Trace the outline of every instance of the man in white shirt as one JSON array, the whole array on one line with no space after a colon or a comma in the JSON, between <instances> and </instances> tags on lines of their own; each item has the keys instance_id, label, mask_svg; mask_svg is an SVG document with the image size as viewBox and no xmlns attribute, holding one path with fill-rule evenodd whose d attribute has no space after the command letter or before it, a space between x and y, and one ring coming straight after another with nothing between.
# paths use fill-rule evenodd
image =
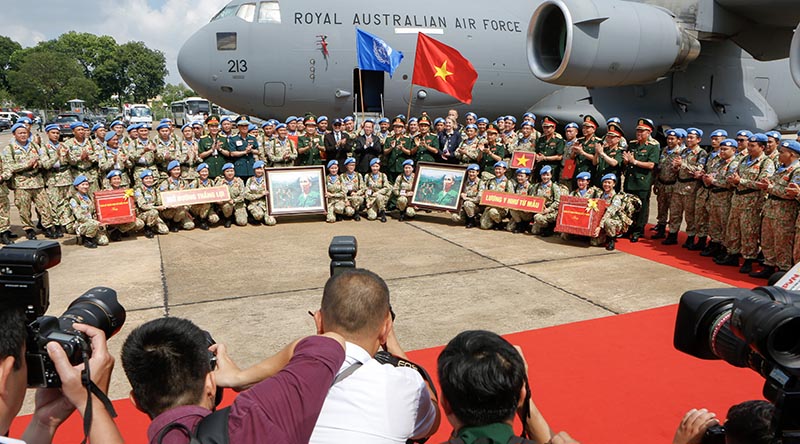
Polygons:
<instances>
[{"instance_id":1,"label":"man in white shirt","mask_svg":"<svg viewBox=\"0 0 800 444\"><path fill-rule=\"evenodd\" d=\"M314 315L318 333L336 332L346 339L346 357L337 377L328 394L310 440L311 444L356 442L376 444L405 443L407 439L418 439L430 436L438 429L440 419L437 400L433 391L417 371L412 368L379 363L374 357L381 348L402 359L406 357L394 334L388 287L380 277L367 270L356 269L343 272L330 278L325 287L320 310Z\"/></svg>"}]
</instances>

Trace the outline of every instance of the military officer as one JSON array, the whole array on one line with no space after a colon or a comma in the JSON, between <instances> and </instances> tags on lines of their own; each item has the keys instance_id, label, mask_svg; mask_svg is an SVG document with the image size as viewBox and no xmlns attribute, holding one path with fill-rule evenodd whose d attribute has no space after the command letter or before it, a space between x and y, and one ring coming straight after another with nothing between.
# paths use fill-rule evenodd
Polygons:
<instances>
[{"instance_id":1,"label":"military officer","mask_svg":"<svg viewBox=\"0 0 800 444\"><path fill-rule=\"evenodd\" d=\"M79 175L74 179L73 184L76 192L69 198L69 206L71 210L73 221L70 225L84 246L88 248L95 248L99 245L103 246L108 245L109 239L107 235L105 226L100 223L96 218L96 208L93 199L89 193L90 184L88 178L84 175Z\"/></svg>"},{"instance_id":2,"label":"military officer","mask_svg":"<svg viewBox=\"0 0 800 444\"><path fill-rule=\"evenodd\" d=\"M245 202L245 185L241 178L236 176L234 163L227 163L222 166L223 176L217 178L216 186L227 186L229 190L230 200L218 204L223 216L223 224L225 228L230 228L234 218L237 226L245 226L247 223L247 212Z\"/></svg>"},{"instance_id":3,"label":"military officer","mask_svg":"<svg viewBox=\"0 0 800 444\"><path fill-rule=\"evenodd\" d=\"M383 147L383 154L386 161L386 173L390 180L394 180L403 174L405 161L414 159L411 150L411 139L404 135L405 122L403 118L398 116L392 123L393 132L385 140Z\"/></svg>"},{"instance_id":4,"label":"military officer","mask_svg":"<svg viewBox=\"0 0 800 444\"><path fill-rule=\"evenodd\" d=\"M237 123L238 134L229 138L228 143L228 156L233 162L235 170L235 175L243 181L250 177L254 171L252 166L255 161L255 155L258 151L258 143L255 137L248 135L250 121L241 118Z\"/></svg>"},{"instance_id":5,"label":"military officer","mask_svg":"<svg viewBox=\"0 0 800 444\"><path fill-rule=\"evenodd\" d=\"M398 221L404 221L406 217L411 218L415 217L415 209L408 205L413 195L413 189L415 177L413 160L408 159L403 162L403 173L396 178L393 189L393 193L396 198L396 205L399 211Z\"/></svg>"},{"instance_id":6,"label":"military officer","mask_svg":"<svg viewBox=\"0 0 800 444\"><path fill-rule=\"evenodd\" d=\"M688 250L697 251L704 251L706 247L706 239L709 235L708 228L709 221L708 204L711 192L711 188L703 182L703 177L714 162L718 161L719 147L721 142L727 138L727 132L723 130L715 130L711 135L711 148L701 170L696 172L694 177L698 179L698 184L695 201L695 223L697 242Z\"/></svg>"},{"instance_id":7,"label":"military officer","mask_svg":"<svg viewBox=\"0 0 800 444\"><path fill-rule=\"evenodd\" d=\"M220 122L218 116L210 115L205 122L208 130L208 134L201 138L198 143L198 153L199 161L206 164L208 169L209 177L213 179L222 175L221 168L227 161L223 153L224 148L227 148L227 140L221 133Z\"/></svg>"},{"instance_id":8,"label":"military officer","mask_svg":"<svg viewBox=\"0 0 800 444\"><path fill-rule=\"evenodd\" d=\"M480 193L483 188L483 183L480 178L480 166L474 163L467 166L465 183L463 192L461 193L462 203L461 209L459 213L452 213L451 218L456 222L464 222L466 228L472 228L479 224L478 214L480 199Z\"/></svg>"},{"instance_id":9,"label":"military officer","mask_svg":"<svg viewBox=\"0 0 800 444\"><path fill-rule=\"evenodd\" d=\"M309 116L305 121L305 133L298 138L297 151L297 161L299 165L307 166L314 165L321 165L326 155L324 144L323 137L317 133L317 124L314 116Z\"/></svg>"},{"instance_id":10,"label":"military officer","mask_svg":"<svg viewBox=\"0 0 800 444\"><path fill-rule=\"evenodd\" d=\"M731 206L731 198L734 187L727 179L737 171L739 160L736 154L737 142L732 139L723 139L719 144L717 157L708 162L708 170L702 177L703 184L708 188L709 196L707 201L708 213L708 234L710 241L706 249L702 250L701 256L708 257L725 256L724 246L725 234Z\"/></svg>"},{"instance_id":11,"label":"military officer","mask_svg":"<svg viewBox=\"0 0 800 444\"><path fill-rule=\"evenodd\" d=\"M703 134L702 130L695 128L687 128L686 146L677 158L673 159L673 168L678 168L677 182L674 186L670 201L669 214L670 218L669 227L669 235L661 244L668 245L678 244L677 236L685 214L687 239L683 247L688 248L693 246L696 230L694 216L696 196L698 182L695 176L702 171L706 160L707 154L700 146Z\"/></svg>"},{"instance_id":12,"label":"military officer","mask_svg":"<svg viewBox=\"0 0 800 444\"><path fill-rule=\"evenodd\" d=\"M159 191L155 184L155 179L153 169L143 169L139 176L141 184L137 186L134 192L137 208L137 214L144 224L144 234L146 238L154 238L154 229L157 234L164 235L169 233L169 228L160 217L159 211L164 209Z\"/></svg>"},{"instance_id":13,"label":"military officer","mask_svg":"<svg viewBox=\"0 0 800 444\"><path fill-rule=\"evenodd\" d=\"M531 230L531 234L540 235L544 237L552 235L558 212L561 194L561 188L552 181L553 176L551 167L547 165L540 170L540 182L533 186L529 195L540 197L544 197L545 201L543 210L533 216L533 225Z\"/></svg>"},{"instance_id":14,"label":"military officer","mask_svg":"<svg viewBox=\"0 0 800 444\"><path fill-rule=\"evenodd\" d=\"M497 161L494 165L494 174L492 178L484 182L484 186L482 191L486 190L499 192L510 193L514 192L514 183L506 177L507 165L506 161ZM503 208L488 206L483 211L480 221L480 227L485 230L492 229L501 229L501 225L502 219L508 215L508 210Z\"/></svg>"},{"instance_id":15,"label":"military officer","mask_svg":"<svg viewBox=\"0 0 800 444\"><path fill-rule=\"evenodd\" d=\"M327 167L328 173L325 190L328 210L326 221L332 223L339 221L343 215L352 217L355 212L353 208L349 203L347 196L347 192L341 179L339 173L339 166L336 158L328 161Z\"/></svg>"},{"instance_id":16,"label":"military officer","mask_svg":"<svg viewBox=\"0 0 800 444\"><path fill-rule=\"evenodd\" d=\"M385 212L387 204L393 190L392 185L388 178L385 174L380 172L380 158L375 158L370 161L371 172L364 176L367 216L368 220L375 220L379 218L381 222L385 223L387 221Z\"/></svg>"},{"instance_id":17,"label":"military officer","mask_svg":"<svg viewBox=\"0 0 800 444\"><path fill-rule=\"evenodd\" d=\"M636 196L641 202L641 206L630 228L631 233L630 242L638 242L639 238L644 235L644 228L649 216L649 208L650 190L654 176L653 171L659 160L660 148L659 143L650 141L650 136L655 127L650 119L640 118L637 123L636 130L636 138L629 143L629 150L622 155L625 166L625 179L624 186L625 192Z\"/></svg>"},{"instance_id":18,"label":"military officer","mask_svg":"<svg viewBox=\"0 0 800 444\"><path fill-rule=\"evenodd\" d=\"M275 218L269 214L268 210L267 199L268 192L264 171L265 162L260 160L253 163L254 175L250 177L245 185L245 191L244 196L247 203L247 210L253 219L268 226L274 226L277 222Z\"/></svg>"},{"instance_id":19,"label":"military officer","mask_svg":"<svg viewBox=\"0 0 800 444\"><path fill-rule=\"evenodd\" d=\"M195 226L190 215L188 206L178 206L166 208L161 211L161 218L166 222L171 232L177 232L181 229L186 230L192 230ZM168 177L161 182L159 186L159 192L162 193L170 191L179 191L188 189L194 184L191 181L187 182L182 176L182 172L181 163L177 160L171 160L167 167Z\"/></svg>"},{"instance_id":20,"label":"military officer","mask_svg":"<svg viewBox=\"0 0 800 444\"><path fill-rule=\"evenodd\" d=\"M418 135L413 136L411 152L414 154L416 163L423 162L435 162L439 154L439 140L437 136L430 133L431 122L428 116L424 114L418 119L418 123L420 131Z\"/></svg>"},{"instance_id":21,"label":"military officer","mask_svg":"<svg viewBox=\"0 0 800 444\"><path fill-rule=\"evenodd\" d=\"M277 137L272 140L270 147L267 153L268 158L274 167L283 167L292 166L297 158L298 155L295 142L288 137L288 131L286 125L281 123L276 126Z\"/></svg>"},{"instance_id":22,"label":"military officer","mask_svg":"<svg viewBox=\"0 0 800 444\"><path fill-rule=\"evenodd\" d=\"M98 189L99 181L97 148L92 140L86 136L89 128L86 123L80 122L76 122L71 125L73 131L74 137L64 142L68 152L69 163L72 171L73 177L83 174L88 178L90 186L90 194L93 194Z\"/></svg>"},{"instance_id":23,"label":"military officer","mask_svg":"<svg viewBox=\"0 0 800 444\"><path fill-rule=\"evenodd\" d=\"M47 140L42 148L46 151L48 160L42 164L45 170L45 184L51 208L55 234L58 238L62 237L66 231L66 227L72 220L69 204L69 198L71 191L73 178L69 163L68 149L60 141L60 132L57 124L50 124L45 127ZM108 134L116 135L116 133L110 132Z\"/></svg>"},{"instance_id":24,"label":"military officer","mask_svg":"<svg viewBox=\"0 0 800 444\"><path fill-rule=\"evenodd\" d=\"M533 213L510 209L511 221L507 224L506 229L515 233L521 233L528 230L530 227L530 223L533 218ZM514 184L514 194L523 195L528 196L531 192L532 186L529 180L531 172L530 168L518 168L516 171L516 181Z\"/></svg>"},{"instance_id":25,"label":"military officer","mask_svg":"<svg viewBox=\"0 0 800 444\"><path fill-rule=\"evenodd\" d=\"M594 159L596 147L604 142L595 134L598 127L598 122L591 114L584 117L582 128L583 138L578 140L573 146L573 151L576 163L576 172L581 172L585 171L589 172L594 176L596 176L594 169Z\"/></svg>"},{"instance_id":26,"label":"military officer","mask_svg":"<svg viewBox=\"0 0 800 444\"><path fill-rule=\"evenodd\" d=\"M623 163L623 149L620 144L620 140L624 140L624 133L620 125L611 121L608 125L608 130L606 134L604 143L595 145L596 152L593 161L594 167L599 177L604 177L608 174L613 174L617 177L621 174ZM602 186L602 182L598 180L597 184ZM615 182L615 186L619 188L619 184Z\"/></svg>"},{"instance_id":27,"label":"military officer","mask_svg":"<svg viewBox=\"0 0 800 444\"><path fill-rule=\"evenodd\" d=\"M541 171L544 166L551 166L551 175L556 178L560 177L560 168L564 153L564 140L556 135L555 129L558 124L557 120L550 116L544 116L542 120L542 125L543 135L537 139L535 147L536 157L536 165L537 177L541 177Z\"/></svg>"},{"instance_id":28,"label":"military officer","mask_svg":"<svg viewBox=\"0 0 800 444\"><path fill-rule=\"evenodd\" d=\"M355 158L349 157L344 162L345 171L341 176L341 180L345 189L349 206L353 208L354 212L352 218L356 221L360 221L360 212L364 203L364 198L366 189L365 178L355 171L356 163Z\"/></svg>"},{"instance_id":29,"label":"military officer","mask_svg":"<svg viewBox=\"0 0 800 444\"><path fill-rule=\"evenodd\" d=\"M489 181L496 179L497 162L502 162L505 174L507 167L507 163L503 160L506 156L506 149L504 145L498 142L498 128L493 124L488 124L486 131L486 141L481 141L478 145L480 150L478 154L477 161L482 169L482 179Z\"/></svg>"},{"instance_id":30,"label":"military officer","mask_svg":"<svg viewBox=\"0 0 800 444\"><path fill-rule=\"evenodd\" d=\"M215 206L211 203L194 204L190 208L191 213L197 221L197 225L200 229L206 231L210 229L209 224L215 224L219 221L219 217L215 210ZM198 176L194 181L192 188L198 189L205 188L210 188L216 186L215 181L210 178L210 170L209 165L205 163L200 163L196 169Z\"/></svg>"}]
</instances>

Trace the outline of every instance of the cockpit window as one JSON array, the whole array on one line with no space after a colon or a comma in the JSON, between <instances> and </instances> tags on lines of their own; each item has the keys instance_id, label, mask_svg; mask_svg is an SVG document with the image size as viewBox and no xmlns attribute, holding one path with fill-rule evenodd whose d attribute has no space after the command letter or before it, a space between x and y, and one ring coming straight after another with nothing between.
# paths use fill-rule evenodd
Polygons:
<instances>
[{"instance_id":1,"label":"cockpit window","mask_svg":"<svg viewBox=\"0 0 800 444\"><path fill-rule=\"evenodd\" d=\"M237 50L237 32L216 32L217 48L219 50Z\"/></svg>"},{"instance_id":2,"label":"cockpit window","mask_svg":"<svg viewBox=\"0 0 800 444\"><path fill-rule=\"evenodd\" d=\"M240 5L236 13L237 17L238 17L248 22L253 22L255 18L255 13L256 7L255 3L245 3Z\"/></svg>"},{"instance_id":3,"label":"cockpit window","mask_svg":"<svg viewBox=\"0 0 800 444\"><path fill-rule=\"evenodd\" d=\"M236 11L238 7L238 5L229 5L224 8L217 13L211 20L211 22L233 15Z\"/></svg>"},{"instance_id":4,"label":"cockpit window","mask_svg":"<svg viewBox=\"0 0 800 444\"><path fill-rule=\"evenodd\" d=\"M259 6L258 23L281 23L280 8L278 1L262 1Z\"/></svg>"}]
</instances>

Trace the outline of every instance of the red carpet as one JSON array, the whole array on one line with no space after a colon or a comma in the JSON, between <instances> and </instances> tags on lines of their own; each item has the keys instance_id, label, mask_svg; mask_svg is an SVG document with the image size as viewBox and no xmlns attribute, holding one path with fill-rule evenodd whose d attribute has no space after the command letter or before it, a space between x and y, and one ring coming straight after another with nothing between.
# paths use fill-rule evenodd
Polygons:
<instances>
[{"instance_id":1,"label":"red carpet","mask_svg":"<svg viewBox=\"0 0 800 444\"><path fill-rule=\"evenodd\" d=\"M744 400L761 398L763 379L751 370L734 368L721 361L701 361L675 351L672 346L672 336L677 305L508 335L509 341L522 346L530 367L530 379L534 400L555 431L565 430L584 443L606 444L656 442L670 442L676 427L685 412L691 408L705 406L723 417L730 405ZM128 443L144 443L148 419L134 410L128 399L114 402L120 415L117 421ZM79 418L74 415L57 435L56 442L78 442L81 435ZM426 367L435 376L435 362L441 347L410 352L411 358ZM440 431L430 443L443 442L450 431L449 424L444 420ZM12 436L19 436L30 418L20 418L12 428ZM225 400L229 403L233 396L229 393Z\"/></svg>"},{"instance_id":2,"label":"red carpet","mask_svg":"<svg viewBox=\"0 0 800 444\"><path fill-rule=\"evenodd\" d=\"M716 265L711 257L703 257L696 251L690 251L680 246L687 240L685 232L679 232L679 244L667 246L661 244L663 239L654 240L642 238L636 243L632 243L627 239L621 239L615 244L618 250L676 268L703 276L738 287L749 288L766 285L766 279L760 279L752 278L745 274L738 273L738 267ZM649 228L653 225L648 225L646 231L649 238L653 233ZM757 264L755 269L760 270Z\"/></svg>"}]
</instances>

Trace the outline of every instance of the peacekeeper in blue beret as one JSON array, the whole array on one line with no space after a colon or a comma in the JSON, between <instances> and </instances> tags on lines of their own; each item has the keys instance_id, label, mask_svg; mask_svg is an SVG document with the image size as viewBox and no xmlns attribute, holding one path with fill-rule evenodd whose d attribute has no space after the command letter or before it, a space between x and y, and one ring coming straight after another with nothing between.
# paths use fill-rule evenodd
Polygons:
<instances>
[{"instance_id":1,"label":"peacekeeper in blue beret","mask_svg":"<svg viewBox=\"0 0 800 444\"><path fill-rule=\"evenodd\" d=\"M108 236L111 241L118 241L128 233L141 231L144 227L144 222L138 217L132 222L107 226L107 230ZM104 190L113 190L127 192L132 192L129 186L123 185L123 179L126 179L127 174L122 171L114 169L108 172L105 177L104 182ZM105 136L109 137L111 135L116 136L115 132L110 132Z\"/></svg>"},{"instance_id":2,"label":"peacekeeper in blue beret","mask_svg":"<svg viewBox=\"0 0 800 444\"><path fill-rule=\"evenodd\" d=\"M391 135L392 131L391 124L390 120L386 117L381 117L377 123L378 127L375 133L376 133L381 142L382 147L387 138Z\"/></svg>"},{"instance_id":3,"label":"peacekeeper in blue beret","mask_svg":"<svg viewBox=\"0 0 800 444\"><path fill-rule=\"evenodd\" d=\"M461 209L459 213L452 213L451 217L454 222L464 222L466 228L472 228L479 225L479 212L480 194L483 189L484 184L480 177L480 165L473 163L467 166L464 188L463 192L461 193L462 203Z\"/></svg>"},{"instance_id":4,"label":"peacekeeper in blue beret","mask_svg":"<svg viewBox=\"0 0 800 444\"><path fill-rule=\"evenodd\" d=\"M750 273L758 254L758 245L761 233L761 212L764 202L764 196L757 184L774 175L775 169L774 163L763 153L768 139L765 135L760 133L751 135L747 149L748 155L740 159L736 172L728 178L728 182L735 187L731 202L731 210L727 224L725 245L728 251L726 256L715 258L715 262L721 265L738 266L740 254L745 260L739 270L742 273Z\"/></svg>"},{"instance_id":5,"label":"peacekeeper in blue beret","mask_svg":"<svg viewBox=\"0 0 800 444\"><path fill-rule=\"evenodd\" d=\"M365 204L368 220L374 220L378 219L385 224L386 220L386 207L393 190L392 185L385 173L381 172L380 158L375 158L370 161L370 172L364 175L365 191Z\"/></svg>"},{"instance_id":6,"label":"peacekeeper in blue beret","mask_svg":"<svg viewBox=\"0 0 800 444\"><path fill-rule=\"evenodd\" d=\"M189 214L189 206L184 205L180 206L169 207L161 210L161 218L168 226L171 232L177 232L181 229L188 231L194 229L195 225ZM190 189L194 183L191 179L188 181L182 177L182 170L180 161L176 160L171 160L167 167L167 178L160 183L159 188L160 193Z\"/></svg>"},{"instance_id":7,"label":"peacekeeper in blue beret","mask_svg":"<svg viewBox=\"0 0 800 444\"><path fill-rule=\"evenodd\" d=\"M155 128L157 133L154 141L156 149L155 154L156 165L159 173L157 180L162 181L168 177L169 165L171 161L178 157L179 147L179 142L173 136L173 130L169 121L165 119L160 122Z\"/></svg>"},{"instance_id":8,"label":"peacekeeper in blue beret","mask_svg":"<svg viewBox=\"0 0 800 444\"><path fill-rule=\"evenodd\" d=\"M716 157L707 162L706 172L701 178L704 188L708 190L708 198L705 204L708 210L708 218L707 231L710 241L707 246L700 254L705 257L725 256L724 242L734 186L728 180L738 169L739 158L735 155L738 143L735 139L726 138L721 141L712 141L712 146L717 145ZM719 134L711 138L720 138Z\"/></svg>"},{"instance_id":9,"label":"peacekeeper in blue beret","mask_svg":"<svg viewBox=\"0 0 800 444\"><path fill-rule=\"evenodd\" d=\"M629 151L625 152L623 156L625 167L625 174L624 189L626 193L635 195L641 202L641 206L630 229L630 242L638 242L639 238L644 236L644 228L649 216L650 189L655 176L654 172L659 159L661 149L659 144L651 142L651 134L655 127L651 119L641 118L637 120L636 131L636 139L629 142Z\"/></svg>"},{"instance_id":10,"label":"peacekeeper in blue beret","mask_svg":"<svg viewBox=\"0 0 800 444\"><path fill-rule=\"evenodd\" d=\"M28 239L36 239L35 226L32 221L32 204L36 205L45 234L49 238L57 238L53 230L52 213L49 200L45 188L44 172L50 161L45 150L29 140L30 132L24 123L16 123L11 128L12 138L0 155L2 162L2 173L3 185L10 184L15 191L15 204L19 211L21 220ZM2 225L3 232L10 231ZM7 194L4 189L0 193ZM6 212L0 209L0 214Z\"/></svg>"},{"instance_id":11,"label":"peacekeeper in blue beret","mask_svg":"<svg viewBox=\"0 0 800 444\"><path fill-rule=\"evenodd\" d=\"M222 166L223 176L217 178L216 186L227 186L229 190L230 200L226 202L217 203L222 215L223 224L225 228L230 228L235 218L236 225L244 227L247 223L247 213L245 201L245 185L241 178L235 176L235 167L233 163L227 163Z\"/></svg>"},{"instance_id":12,"label":"peacekeeper in blue beret","mask_svg":"<svg viewBox=\"0 0 800 444\"><path fill-rule=\"evenodd\" d=\"M78 175L73 182L74 191L69 200L69 206L71 210L73 220L70 225L71 230L78 236L78 241L86 247L91 249L95 248L99 245L103 246L108 245L109 241L106 231L106 227L99 222L96 218L96 206L93 198L89 193L90 186L88 178L84 175Z\"/></svg>"},{"instance_id":13,"label":"peacekeeper in blue beret","mask_svg":"<svg viewBox=\"0 0 800 444\"><path fill-rule=\"evenodd\" d=\"M133 125L135 131L129 134L135 134L135 139L126 148L128 153L131 157L134 164L133 179L136 186L141 184L142 173L146 170L151 170L155 176L159 174L157 165L156 150L156 146L155 142L149 139L149 129L142 123Z\"/></svg>"},{"instance_id":14,"label":"peacekeeper in blue beret","mask_svg":"<svg viewBox=\"0 0 800 444\"><path fill-rule=\"evenodd\" d=\"M108 180L106 176L110 171L117 170L121 172L121 185L126 188L131 187L131 181L128 172L132 170L134 164L132 159L120 144L119 136L113 131L108 131L105 136L102 144L97 150L99 161L99 171L103 176L102 184L104 189L108 189Z\"/></svg>"},{"instance_id":15,"label":"peacekeeper in blue beret","mask_svg":"<svg viewBox=\"0 0 800 444\"><path fill-rule=\"evenodd\" d=\"M545 237L552 235L558 211L561 195L566 192L557 184L553 180L553 174L551 165L545 165L540 171L540 181L530 189L530 195L545 198L544 210L538 213L533 216L533 224L531 228L531 233Z\"/></svg>"},{"instance_id":16,"label":"peacekeeper in blue beret","mask_svg":"<svg viewBox=\"0 0 800 444\"><path fill-rule=\"evenodd\" d=\"M413 188L415 179L414 162L412 159L407 159L402 163L403 173L398 175L394 183L393 191L396 201L396 206L399 211L399 215L398 220L402 222L406 217L411 218L415 217L415 209L408 205L413 195Z\"/></svg>"},{"instance_id":17,"label":"peacekeeper in blue beret","mask_svg":"<svg viewBox=\"0 0 800 444\"><path fill-rule=\"evenodd\" d=\"M337 159L330 159L327 164L327 174L325 190L325 196L327 203L327 216L326 221L329 223L340 221L343 216L347 216L351 217L356 213L352 206L351 206L347 197L347 192L341 179L339 163Z\"/></svg>"},{"instance_id":18,"label":"peacekeeper in blue beret","mask_svg":"<svg viewBox=\"0 0 800 444\"><path fill-rule=\"evenodd\" d=\"M494 174L492 178L484 181L484 190L508 193L514 193L514 185L512 181L506 177L507 167L507 163L501 160L494 163ZM498 230L502 228L502 221L508 214L508 210L503 208L488 206L483 209L480 221L480 227L485 230L492 229Z\"/></svg>"},{"instance_id":19,"label":"peacekeeper in blue beret","mask_svg":"<svg viewBox=\"0 0 800 444\"><path fill-rule=\"evenodd\" d=\"M782 139L781 133L777 131L770 131L764 134L768 137L765 153L776 165L779 163L779 151L778 149Z\"/></svg>"},{"instance_id":20,"label":"peacekeeper in blue beret","mask_svg":"<svg viewBox=\"0 0 800 444\"><path fill-rule=\"evenodd\" d=\"M45 151L48 161L41 163L44 168L45 186L50 204L54 226L53 230L57 238L61 238L67 230L67 226L72 220L69 204L69 198L72 191L72 172L70 168L68 150L60 141L60 132L58 124L50 124L45 126L46 139L41 148Z\"/></svg>"},{"instance_id":21,"label":"peacekeeper in blue beret","mask_svg":"<svg viewBox=\"0 0 800 444\"><path fill-rule=\"evenodd\" d=\"M482 170L481 176L483 180L489 181L496 178L496 164L501 161L507 169L507 164L504 160L508 154L506 148L498 139L499 130L497 126L493 124L489 124L486 128L486 141L479 142L479 151L477 159L477 163L481 166Z\"/></svg>"},{"instance_id":22,"label":"peacekeeper in blue beret","mask_svg":"<svg viewBox=\"0 0 800 444\"><path fill-rule=\"evenodd\" d=\"M576 175L576 189L571 191L569 194L571 196L591 199L600 197L601 189L591 185L591 174L588 172L581 172Z\"/></svg>"},{"instance_id":23,"label":"peacekeeper in blue beret","mask_svg":"<svg viewBox=\"0 0 800 444\"><path fill-rule=\"evenodd\" d=\"M160 216L160 211L165 208L162 204L161 195L156 183L153 170L149 169L143 169L139 175L140 184L135 188L134 195L137 207L137 217L143 221L144 225L144 233L146 238L153 238L156 233L162 235L169 234L169 228Z\"/></svg>"},{"instance_id":24,"label":"peacekeeper in blue beret","mask_svg":"<svg viewBox=\"0 0 800 444\"><path fill-rule=\"evenodd\" d=\"M615 249L616 238L623 234L634 221L632 217L640 202L636 196L624 193L618 193L615 191L618 178L613 172L602 176L602 191L599 197L607 203L606 211L601 219L599 224L590 240L590 245L597 246L606 245L606 250L611 251Z\"/></svg>"},{"instance_id":25,"label":"peacekeeper in blue beret","mask_svg":"<svg viewBox=\"0 0 800 444\"><path fill-rule=\"evenodd\" d=\"M273 167L284 167L293 166L298 156L296 143L289 136L287 126L283 123L278 123L275 128L277 137L271 140L271 144L266 154Z\"/></svg>"},{"instance_id":26,"label":"peacekeeper in blue beret","mask_svg":"<svg viewBox=\"0 0 800 444\"><path fill-rule=\"evenodd\" d=\"M521 233L530 230L533 217L533 213L510 209L511 221L507 224L506 229L514 233ZM533 186L530 181L531 169L527 168L520 168L515 171L514 194L529 196L532 191Z\"/></svg>"},{"instance_id":27,"label":"peacekeeper in blue beret","mask_svg":"<svg viewBox=\"0 0 800 444\"><path fill-rule=\"evenodd\" d=\"M696 226L695 219L695 209L696 195L699 185L698 179L704 172L704 166L707 160L707 153L700 146L704 132L697 128L687 128L686 146L677 158L673 159L673 168L678 169L677 182L674 187L670 202L669 213L670 217L669 226L670 233L662 243L664 245L674 245L678 243L677 238L678 233L685 217L687 239L682 248L703 250L707 241L703 235L702 242L695 245Z\"/></svg>"},{"instance_id":28,"label":"peacekeeper in blue beret","mask_svg":"<svg viewBox=\"0 0 800 444\"><path fill-rule=\"evenodd\" d=\"M738 144L737 152L737 156L741 158L746 157L748 154L747 150L749 143L750 138L754 135L750 130L743 129L738 131L735 139Z\"/></svg>"},{"instance_id":29,"label":"peacekeeper in blue beret","mask_svg":"<svg viewBox=\"0 0 800 444\"><path fill-rule=\"evenodd\" d=\"M721 160L719 156L721 142L728 138L728 132L722 129L718 129L710 132L710 147L706 159L702 173L696 175L699 181L695 201L695 220L696 234L698 241L690 250L701 251L701 256L704 253L709 256L717 255L717 250L712 253L707 251L711 242L713 242L713 236L711 236L710 207L709 203L711 199L713 185L706 185L704 178L714 167ZM705 243L707 238L708 243Z\"/></svg>"},{"instance_id":30,"label":"peacekeeper in blue beret","mask_svg":"<svg viewBox=\"0 0 800 444\"><path fill-rule=\"evenodd\" d=\"M359 174L356 170L356 162L354 158L350 157L344 160L344 171L341 175L341 179L346 191L347 196L350 206L354 209L353 220L358 221L361 219L359 214L363 207L366 193L366 186L365 177Z\"/></svg>"},{"instance_id":31,"label":"peacekeeper in blue beret","mask_svg":"<svg viewBox=\"0 0 800 444\"><path fill-rule=\"evenodd\" d=\"M216 211L216 205L211 203L203 203L190 206L190 212L194 217L199 228L205 231L209 230L209 224L213 225L219 222L220 219ZM209 188L216 186L215 180L210 177L210 169L208 163L201 163L196 167L197 177L193 182L192 188L196 189Z\"/></svg>"},{"instance_id":32,"label":"peacekeeper in blue beret","mask_svg":"<svg viewBox=\"0 0 800 444\"><path fill-rule=\"evenodd\" d=\"M247 210L252 218L258 223L262 223L268 226L274 226L277 222L275 218L269 214L267 203L267 196L269 192L267 189L267 183L264 168L266 163L260 159L253 164L254 175L248 179L245 185L245 200L247 204Z\"/></svg>"},{"instance_id":33,"label":"peacekeeper in blue beret","mask_svg":"<svg viewBox=\"0 0 800 444\"><path fill-rule=\"evenodd\" d=\"M75 122L70 125L72 129L74 137L64 142L64 146L68 149L69 162L72 170L73 177L80 175L85 175L89 181L91 194L97 191L99 186L99 160L97 154L99 144L92 140L89 136L89 125L83 122Z\"/></svg>"}]
</instances>

